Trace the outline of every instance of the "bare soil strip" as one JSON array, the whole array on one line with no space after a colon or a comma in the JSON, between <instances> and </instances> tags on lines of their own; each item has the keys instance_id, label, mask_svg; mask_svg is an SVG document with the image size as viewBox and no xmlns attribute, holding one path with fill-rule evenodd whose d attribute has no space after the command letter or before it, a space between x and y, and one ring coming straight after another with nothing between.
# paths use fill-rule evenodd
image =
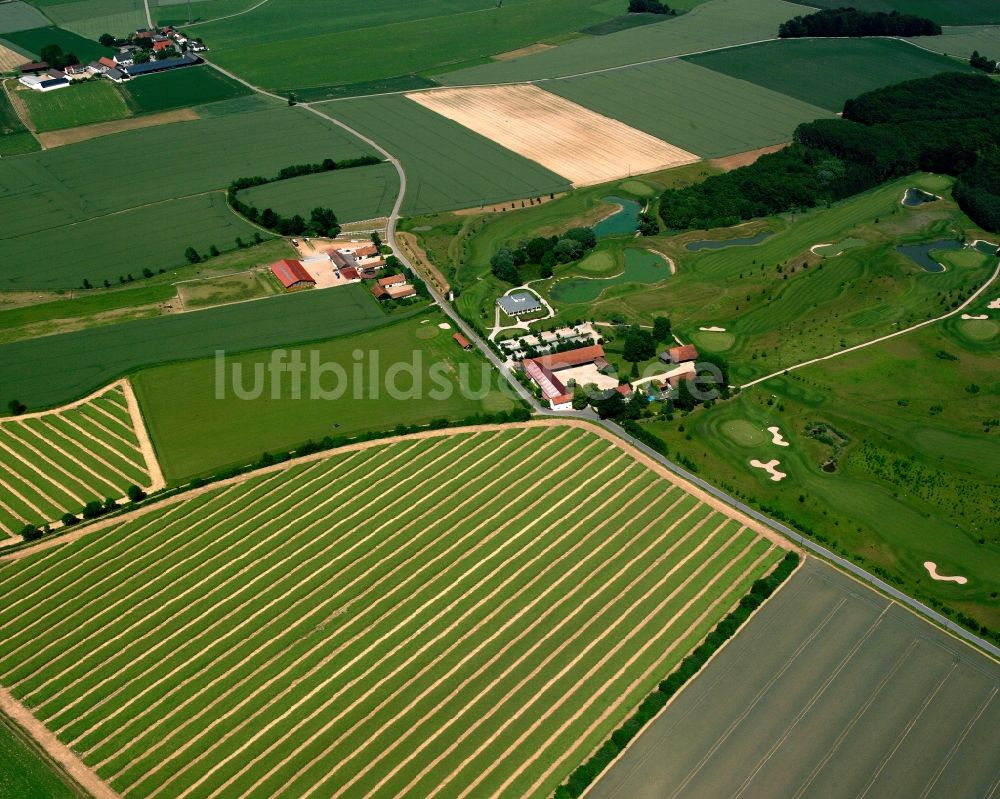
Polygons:
<instances>
[{"instance_id":1,"label":"bare soil strip","mask_svg":"<svg viewBox=\"0 0 1000 799\"><path fill-rule=\"evenodd\" d=\"M789 146L792 142L785 142L723 157L712 159L708 163L727 172L744 166L751 165L763 155L779 151Z\"/></svg>"},{"instance_id":2,"label":"bare soil strip","mask_svg":"<svg viewBox=\"0 0 1000 799\"><path fill-rule=\"evenodd\" d=\"M438 596L434 595L406 617L396 619L393 628L386 632L377 639L370 641L365 649L353 657L351 661L336 672L327 676L304 697L257 731L248 744L257 739L278 722L291 714L329 684L347 668L371 652L377 651L386 639L434 603ZM481 529L490 525L509 509L501 508L467 532L444 550L428 560L381 598L386 599L409 590L410 583L418 582L420 577L478 533ZM270 708L290 691L293 686L288 686L236 727L211 744L206 750L148 796L156 796L175 778L205 758L221 743L229 738ZM486 548L500 533L532 511L561 486L555 486L504 524L497 527L463 554L463 559L474 558L479 551ZM325 657L301 677L303 681L324 670L335 657L368 635L379 619L376 619L350 638L342 640L336 649ZM481 495L493 489L489 483L437 521L445 520L466 511L466 506L481 499ZM544 473L551 466L550 462L566 455L555 451L552 455L538 465L529 473L519 478L519 482L528 482ZM174 799L181 799L239 752L215 763L199 780L196 784L183 793L174 795ZM394 569L386 574L383 580L391 577L417 559L434 542L431 542L402 562ZM564 463L576 463L589 453L592 445L588 445ZM449 583L449 589L466 576L467 572ZM269 684L255 690L249 699L265 690ZM291 663L275 680L296 666ZM198 739L209 731L214 724L198 735ZM477 560L470 570L474 571L480 565ZM243 700L228 716L248 700ZM506 540L505 544L516 539L516 535ZM187 748L196 738L181 748Z\"/></svg>"},{"instance_id":3,"label":"bare soil strip","mask_svg":"<svg viewBox=\"0 0 1000 799\"><path fill-rule=\"evenodd\" d=\"M507 148L567 178L576 186L591 185L632 175L656 171L699 161L698 156L530 84L437 89L407 94L407 98L490 139Z\"/></svg>"},{"instance_id":4,"label":"bare soil strip","mask_svg":"<svg viewBox=\"0 0 1000 799\"><path fill-rule=\"evenodd\" d=\"M41 485L36 488L44 492L44 486L51 482L57 482L62 491L77 503L80 509L87 503L81 496L71 489L65 480L51 480L57 476L47 474L22 454L11 447L5 442L0 439L0 449L7 453L41 478ZM51 468L61 473L66 478L75 483L77 479L67 471L53 462L45 455L22 439L20 439L17 443L42 460Z\"/></svg>"},{"instance_id":5,"label":"bare soil strip","mask_svg":"<svg viewBox=\"0 0 1000 799\"><path fill-rule=\"evenodd\" d=\"M115 431L109 424L94 416L86 416L89 421L113 438L129 447L129 448L138 452L136 445L123 436L121 433ZM115 424L121 426L123 430L130 432L126 424L102 408L96 406L90 406L94 412L102 415Z\"/></svg>"},{"instance_id":6,"label":"bare soil strip","mask_svg":"<svg viewBox=\"0 0 1000 799\"><path fill-rule=\"evenodd\" d=\"M23 433L17 437L19 444L71 480L79 484L96 495L92 499L110 495L109 492L120 492L120 488L114 485L103 476L94 471L90 466L81 461L71 453L62 448L59 444L53 441L46 442L52 449L77 466L93 478L95 482L91 483L86 482L78 476L73 474L51 459L28 441ZM24 430L30 435L36 433L25 426Z\"/></svg>"},{"instance_id":7,"label":"bare soil strip","mask_svg":"<svg viewBox=\"0 0 1000 799\"><path fill-rule=\"evenodd\" d=\"M0 488L12 495L22 502L32 510L37 515L37 519L45 519L49 515L43 511L17 489L7 480L0 478ZM12 515L25 523L29 522L18 512L13 512Z\"/></svg>"},{"instance_id":8,"label":"bare soil strip","mask_svg":"<svg viewBox=\"0 0 1000 799\"><path fill-rule=\"evenodd\" d=\"M494 60L501 61L509 61L524 56L544 51L549 49L553 49L554 45L542 43L537 43L495 55L493 55Z\"/></svg>"},{"instance_id":9,"label":"bare soil strip","mask_svg":"<svg viewBox=\"0 0 1000 799\"><path fill-rule=\"evenodd\" d=\"M88 452L110 472L127 481L131 482L132 478L92 448ZM83 436L99 444L107 451L116 452L95 436L68 418L60 417ZM55 440L62 438L72 441L60 430L52 425L47 418L42 418L39 423L47 429L49 435ZM82 446L86 442L76 442Z\"/></svg>"},{"instance_id":10,"label":"bare soil strip","mask_svg":"<svg viewBox=\"0 0 1000 799\"><path fill-rule=\"evenodd\" d=\"M60 419L77 432L99 445L105 452L110 453L114 456L125 459L125 457L112 446L80 425L68 416L63 415L61 411L56 414ZM126 474L119 469L108 464L107 466L125 479L130 479ZM118 436L111 431L105 430L111 436L117 438L130 447L134 447L134 445ZM106 429L95 420L91 420L95 426ZM47 420L43 419L42 423L48 425Z\"/></svg>"},{"instance_id":11,"label":"bare soil strip","mask_svg":"<svg viewBox=\"0 0 1000 799\"><path fill-rule=\"evenodd\" d=\"M116 133L184 121L194 121L200 118L192 108L176 110L81 126L64 130L35 134L44 148L49 149Z\"/></svg>"},{"instance_id":12,"label":"bare soil strip","mask_svg":"<svg viewBox=\"0 0 1000 799\"><path fill-rule=\"evenodd\" d=\"M504 598L502 603L430 661L418 673L402 682L396 677L429 648L449 635L482 606L495 598L522 574L606 507L613 504L630 486L626 484L553 540L543 549L523 563L492 590L467 607L459 617L411 652L407 658L382 677L363 694L351 695L350 701L339 704L340 711L312 736L304 741L292 752L277 763L245 792L250 793L320 736L333 727L356 706L368 698L388 681L393 680L393 696L387 696L380 705L345 731L325 750L304 766L286 782L286 786L330 753L343 740L373 716L381 708L393 701L396 693L420 680L427 671L482 630L489 627L498 614L548 576L544 570L512 594ZM595 525L566 552L556 558L550 568L572 556L598 530L609 524L610 520L599 525ZM337 700L363 678L364 674L360 673L339 688L327 699L324 705L338 707ZM509 618L502 628L494 631L489 640L493 639L542 600L537 596L528 605ZM628 508L640 503L656 488L650 485L612 515L612 519L623 515ZM253 763L259 761L260 757L244 765L243 769L218 789L223 791ZM400 647L385 653L384 659L390 658ZM461 601L468 602L474 594L470 591ZM318 715L323 709L315 710L310 716ZM478 651L486 644L481 644L473 651Z\"/></svg>"}]
</instances>

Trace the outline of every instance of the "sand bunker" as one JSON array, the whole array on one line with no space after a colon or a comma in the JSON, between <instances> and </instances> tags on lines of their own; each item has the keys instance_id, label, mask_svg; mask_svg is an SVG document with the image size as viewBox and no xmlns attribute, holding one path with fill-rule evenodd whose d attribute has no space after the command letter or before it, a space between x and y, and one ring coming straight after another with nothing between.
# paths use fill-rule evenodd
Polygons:
<instances>
[{"instance_id":1,"label":"sand bunker","mask_svg":"<svg viewBox=\"0 0 1000 799\"><path fill-rule=\"evenodd\" d=\"M968 581L966 577L962 576L946 576L938 573L936 563L929 561L923 564L927 570L932 579L939 581L953 582L962 585L966 584Z\"/></svg>"},{"instance_id":2,"label":"sand bunker","mask_svg":"<svg viewBox=\"0 0 1000 799\"><path fill-rule=\"evenodd\" d=\"M409 99L488 138L509 149L540 164L572 181L577 186L594 184L699 161L698 156L532 85L512 85L441 89L407 94Z\"/></svg>"},{"instance_id":3,"label":"sand bunker","mask_svg":"<svg viewBox=\"0 0 1000 799\"><path fill-rule=\"evenodd\" d=\"M1000 298L997 298L989 303L988 306L989 309L1000 309Z\"/></svg>"},{"instance_id":4,"label":"sand bunker","mask_svg":"<svg viewBox=\"0 0 1000 799\"><path fill-rule=\"evenodd\" d=\"M779 471L776 467L780 465L780 460L774 459L767 462L762 462L756 459L750 460L750 465L768 472L772 481L778 482L782 480L787 476L786 473Z\"/></svg>"},{"instance_id":5,"label":"sand bunker","mask_svg":"<svg viewBox=\"0 0 1000 799\"><path fill-rule=\"evenodd\" d=\"M446 322L443 322L438 324L439 329L447 330L451 328L450 324Z\"/></svg>"},{"instance_id":6,"label":"sand bunker","mask_svg":"<svg viewBox=\"0 0 1000 799\"><path fill-rule=\"evenodd\" d=\"M963 313L960 318L963 320L986 320L990 317L986 314L976 315L972 315L965 313Z\"/></svg>"},{"instance_id":7,"label":"sand bunker","mask_svg":"<svg viewBox=\"0 0 1000 799\"><path fill-rule=\"evenodd\" d=\"M771 426L766 429L772 434L772 443L776 445L785 447L789 446L789 442L786 441L781 432L779 426Z\"/></svg>"},{"instance_id":8,"label":"sand bunker","mask_svg":"<svg viewBox=\"0 0 1000 799\"><path fill-rule=\"evenodd\" d=\"M698 329L706 332L726 332L726 328L718 326L703 326Z\"/></svg>"}]
</instances>

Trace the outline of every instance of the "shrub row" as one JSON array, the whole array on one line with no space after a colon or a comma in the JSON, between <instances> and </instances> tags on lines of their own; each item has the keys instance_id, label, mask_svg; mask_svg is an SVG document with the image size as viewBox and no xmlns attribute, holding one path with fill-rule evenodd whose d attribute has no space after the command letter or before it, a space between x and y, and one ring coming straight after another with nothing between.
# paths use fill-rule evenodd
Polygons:
<instances>
[{"instance_id":1,"label":"shrub row","mask_svg":"<svg viewBox=\"0 0 1000 799\"><path fill-rule=\"evenodd\" d=\"M703 643L681 661L678 667L647 696L633 715L622 726L615 730L594 755L573 771L568 780L555 791L554 799L575 799L580 796L641 730L650 721L660 712L670 699L738 629L751 615L755 609L777 589L799 564L799 554L790 550L767 577L755 581L748 594L743 597L737 607L719 622Z\"/></svg>"}]
</instances>

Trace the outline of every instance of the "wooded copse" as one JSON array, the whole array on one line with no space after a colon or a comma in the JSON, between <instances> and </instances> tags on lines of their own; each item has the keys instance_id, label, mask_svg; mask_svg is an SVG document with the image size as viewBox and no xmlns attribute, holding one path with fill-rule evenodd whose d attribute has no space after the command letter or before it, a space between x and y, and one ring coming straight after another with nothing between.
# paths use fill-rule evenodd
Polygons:
<instances>
[{"instance_id":1,"label":"wooded copse","mask_svg":"<svg viewBox=\"0 0 1000 799\"><path fill-rule=\"evenodd\" d=\"M869 92L846 102L842 119L821 119L798 126L791 147L762 157L753 164L682 189L669 189L662 195L659 214L668 228L676 230L727 227L749 219L813 207L820 203L840 200L918 170L956 175L953 194L960 207L980 226L991 231L1000 231L1000 184L996 180L1000 166L1000 130L993 121L1000 117L1000 85L985 76L945 72L934 77L909 81Z\"/></svg>"},{"instance_id":2,"label":"wooded copse","mask_svg":"<svg viewBox=\"0 0 1000 799\"><path fill-rule=\"evenodd\" d=\"M596 246L596 235L590 227L577 227L569 230L560 236L538 237L521 242L515 247L501 247L490 259L491 270L496 277L507 282L516 284L520 282L518 267L527 264L539 264L542 268L542 278L552 277L554 265L568 263L577 260Z\"/></svg>"},{"instance_id":3,"label":"wooded copse","mask_svg":"<svg viewBox=\"0 0 1000 799\"><path fill-rule=\"evenodd\" d=\"M912 14L902 14L897 11L887 13L862 11L852 8L823 9L812 14L795 17L781 24L778 33L779 38L824 37L898 36L903 37L941 35L942 27L932 20Z\"/></svg>"}]
</instances>

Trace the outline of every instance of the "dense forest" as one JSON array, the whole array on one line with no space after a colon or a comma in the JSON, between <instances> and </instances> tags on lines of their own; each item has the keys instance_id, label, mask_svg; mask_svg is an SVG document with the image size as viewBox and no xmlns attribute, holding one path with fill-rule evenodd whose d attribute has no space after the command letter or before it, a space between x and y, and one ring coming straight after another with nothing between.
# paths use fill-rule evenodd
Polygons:
<instances>
[{"instance_id":1,"label":"dense forest","mask_svg":"<svg viewBox=\"0 0 1000 799\"><path fill-rule=\"evenodd\" d=\"M778 38L825 37L900 36L904 37L938 35L942 33L941 26L929 19L909 14L861 11L853 8L839 8L822 10L809 15L795 17L779 25Z\"/></svg>"},{"instance_id":2,"label":"dense forest","mask_svg":"<svg viewBox=\"0 0 1000 799\"><path fill-rule=\"evenodd\" d=\"M1000 84L982 75L947 73L879 89L847 101L841 119L823 119L798 126L791 147L759 158L755 163L686 188L667 190L662 196L659 213L669 229L726 227L751 218L813 207L820 203L842 199L918 170L956 175L953 196L965 212L982 228L1000 232L1000 125Z\"/></svg>"}]
</instances>

